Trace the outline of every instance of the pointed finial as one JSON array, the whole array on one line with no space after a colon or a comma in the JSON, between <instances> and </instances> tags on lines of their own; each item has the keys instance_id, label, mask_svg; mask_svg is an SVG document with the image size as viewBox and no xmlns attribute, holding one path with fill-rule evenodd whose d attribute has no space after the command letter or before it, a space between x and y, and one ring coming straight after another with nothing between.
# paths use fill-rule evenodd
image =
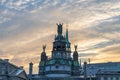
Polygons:
<instances>
[{"instance_id":1,"label":"pointed finial","mask_svg":"<svg viewBox=\"0 0 120 80\"><path fill-rule=\"evenodd\" d=\"M43 45L43 52L45 52L46 46L47 45Z\"/></svg>"},{"instance_id":2,"label":"pointed finial","mask_svg":"<svg viewBox=\"0 0 120 80\"><path fill-rule=\"evenodd\" d=\"M68 24L66 24L66 32L68 29Z\"/></svg>"},{"instance_id":3,"label":"pointed finial","mask_svg":"<svg viewBox=\"0 0 120 80\"><path fill-rule=\"evenodd\" d=\"M63 26L63 23L59 23L61 22L55 24L58 26Z\"/></svg>"},{"instance_id":4,"label":"pointed finial","mask_svg":"<svg viewBox=\"0 0 120 80\"><path fill-rule=\"evenodd\" d=\"M59 35L62 35L62 29L63 23L59 23L59 25L57 22L58 30L57 31Z\"/></svg>"},{"instance_id":5,"label":"pointed finial","mask_svg":"<svg viewBox=\"0 0 120 80\"><path fill-rule=\"evenodd\" d=\"M77 45L74 45L75 51L77 51Z\"/></svg>"},{"instance_id":6,"label":"pointed finial","mask_svg":"<svg viewBox=\"0 0 120 80\"><path fill-rule=\"evenodd\" d=\"M69 44L69 36L68 29L68 25L66 23L66 40Z\"/></svg>"}]
</instances>

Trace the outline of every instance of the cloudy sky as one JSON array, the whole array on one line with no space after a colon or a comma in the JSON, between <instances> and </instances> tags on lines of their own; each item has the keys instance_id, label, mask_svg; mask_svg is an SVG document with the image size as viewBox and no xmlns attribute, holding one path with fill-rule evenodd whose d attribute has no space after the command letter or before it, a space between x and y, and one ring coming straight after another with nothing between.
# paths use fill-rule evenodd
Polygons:
<instances>
[{"instance_id":1,"label":"cloudy sky","mask_svg":"<svg viewBox=\"0 0 120 80\"><path fill-rule=\"evenodd\" d=\"M82 59L82 61L86 60L91 57L91 62L101 62L120 61L120 0L0 0L0 58L4 59L8 58L13 63L19 66L23 65L27 72L28 72L29 63L32 62L34 63L34 73L37 73L38 68L38 64L40 60L40 55L42 51L42 45L45 44L47 45L47 55L50 56L51 54L52 47L52 43L54 39L54 37L57 31L57 28L56 23L62 22L63 23L64 23L63 29L64 27L64 35L65 33L66 25L68 26L69 30L69 34L70 40L72 44L72 51L74 51L73 45L76 44L78 45L78 52Z\"/></svg>"}]
</instances>

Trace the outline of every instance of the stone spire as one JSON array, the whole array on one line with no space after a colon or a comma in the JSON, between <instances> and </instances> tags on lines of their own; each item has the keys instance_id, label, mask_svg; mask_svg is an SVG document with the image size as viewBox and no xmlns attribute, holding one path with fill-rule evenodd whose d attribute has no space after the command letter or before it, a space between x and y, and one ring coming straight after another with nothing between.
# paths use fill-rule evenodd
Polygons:
<instances>
[{"instance_id":1,"label":"stone spire","mask_svg":"<svg viewBox=\"0 0 120 80\"><path fill-rule=\"evenodd\" d=\"M68 26L66 29L66 41L69 42L68 30Z\"/></svg>"},{"instance_id":2,"label":"stone spire","mask_svg":"<svg viewBox=\"0 0 120 80\"><path fill-rule=\"evenodd\" d=\"M71 51L69 39L68 26L66 24L66 38L65 36L66 40L66 50L68 59L71 59Z\"/></svg>"},{"instance_id":3,"label":"stone spire","mask_svg":"<svg viewBox=\"0 0 120 80\"><path fill-rule=\"evenodd\" d=\"M66 36L67 48L70 48L70 45L68 32L68 27L66 30Z\"/></svg>"}]
</instances>

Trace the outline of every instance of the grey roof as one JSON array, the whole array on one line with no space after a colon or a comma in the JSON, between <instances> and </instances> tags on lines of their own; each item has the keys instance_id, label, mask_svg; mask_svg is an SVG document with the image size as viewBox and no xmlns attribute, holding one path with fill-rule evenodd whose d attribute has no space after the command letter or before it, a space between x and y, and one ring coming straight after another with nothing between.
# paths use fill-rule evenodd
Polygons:
<instances>
[{"instance_id":1,"label":"grey roof","mask_svg":"<svg viewBox=\"0 0 120 80\"><path fill-rule=\"evenodd\" d=\"M25 70L21 69L17 69L15 70L11 73L8 74L12 75L17 76L23 72Z\"/></svg>"},{"instance_id":2,"label":"grey roof","mask_svg":"<svg viewBox=\"0 0 120 80\"><path fill-rule=\"evenodd\" d=\"M4 60L0 59L0 68L1 66L0 70L0 72L1 70L0 75L6 75L13 76L25 79L26 80L27 79L27 75L23 68L17 66L11 63L7 60ZM21 75L22 73L22 77Z\"/></svg>"}]
</instances>

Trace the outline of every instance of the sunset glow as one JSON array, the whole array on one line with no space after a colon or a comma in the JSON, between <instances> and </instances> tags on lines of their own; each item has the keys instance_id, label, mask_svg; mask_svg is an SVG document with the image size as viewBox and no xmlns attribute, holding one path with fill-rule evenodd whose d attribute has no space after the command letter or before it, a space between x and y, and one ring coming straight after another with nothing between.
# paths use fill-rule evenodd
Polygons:
<instances>
[{"instance_id":1,"label":"sunset glow","mask_svg":"<svg viewBox=\"0 0 120 80\"><path fill-rule=\"evenodd\" d=\"M47 46L47 52L46 50L47 55L51 56L52 47L52 43L54 39L57 29L56 23L63 23L64 33L65 34L66 27L68 27L69 33L70 42L71 42L72 51L74 51L74 44L78 44L78 51L80 56L83 62L89 58L91 59L91 63L106 62L115 62L120 61L120 1L118 0L15 0L17 1L11 0L0 0L0 58L4 59L8 58L13 63L19 66L23 65L27 73L28 71L29 63L32 62L34 63L34 73L38 73L38 66L40 59L40 55L42 51L42 45L46 44Z\"/></svg>"}]
</instances>

